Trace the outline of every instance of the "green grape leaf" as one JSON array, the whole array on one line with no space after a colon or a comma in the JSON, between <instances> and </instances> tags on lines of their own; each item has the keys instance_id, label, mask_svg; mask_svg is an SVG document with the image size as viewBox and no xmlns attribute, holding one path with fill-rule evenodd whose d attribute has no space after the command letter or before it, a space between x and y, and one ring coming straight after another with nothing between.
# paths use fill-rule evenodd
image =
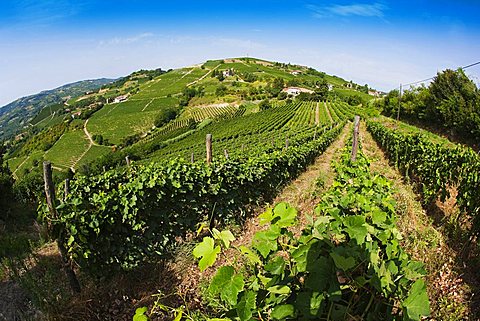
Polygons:
<instances>
[{"instance_id":1,"label":"green grape leaf","mask_svg":"<svg viewBox=\"0 0 480 321\"><path fill-rule=\"evenodd\" d=\"M221 232L214 228L212 231L213 237L216 239L221 241L224 246L224 247L228 249L230 246L230 242L234 241L235 239L234 235L228 230L225 230Z\"/></svg>"},{"instance_id":2,"label":"green grape leaf","mask_svg":"<svg viewBox=\"0 0 480 321\"><path fill-rule=\"evenodd\" d=\"M266 211L258 216L260 225L264 225L269 223L273 220L274 216L275 216L272 208L268 208Z\"/></svg>"},{"instance_id":3,"label":"green grape leaf","mask_svg":"<svg viewBox=\"0 0 480 321\"><path fill-rule=\"evenodd\" d=\"M274 275L281 275L284 273L285 267L285 262L284 258L280 256L277 256L271 260L270 261L269 263L265 265L265 270L269 272Z\"/></svg>"},{"instance_id":4,"label":"green grape leaf","mask_svg":"<svg viewBox=\"0 0 480 321\"><path fill-rule=\"evenodd\" d=\"M203 241L196 246L193 251L194 258L201 258L198 265L201 271L203 271L214 264L216 260L217 254L220 253L220 246L214 246L214 240L210 237L204 237Z\"/></svg>"},{"instance_id":5,"label":"green grape leaf","mask_svg":"<svg viewBox=\"0 0 480 321\"><path fill-rule=\"evenodd\" d=\"M406 313L411 320L420 320L422 316L430 316L430 307L425 285L424 280L417 280L412 286L409 292L408 297L404 300L402 304L406 311Z\"/></svg>"},{"instance_id":6,"label":"green grape leaf","mask_svg":"<svg viewBox=\"0 0 480 321\"><path fill-rule=\"evenodd\" d=\"M240 251L251 263L256 264L262 264L262 263L258 255L253 251L245 246L244 247L243 245L238 248Z\"/></svg>"},{"instance_id":7,"label":"green grape leaf","mask_svg":"<svg viewBox=\"0 0 480 321\"><path fill-rule=\"evenodd\" d=\"M284 304L286 305L281 305L277 306L272 310L271 314L271 318L275 319L276 320L282 320L288 318L293 318L295 315L295 309L293 305L289 304Z\"/></svg>"},{"instance_id":8,"label":"green grape leaf","mask_svg":"<svg viewBox=\"0 0 480 321\"><path fill-rule=\"evenodd\" d=\"M408 263L406 267L404 267L405 277L409 280L415 280L420 277L424 276L426 273L423 263L416 261L412 261Z\"/></svg>"},{"instance_id":9,"label":"green grape leaf","mask_svg":"<svg viewBox=\"0 0 480 321\"><path fill-rule=\"evenodd\" d=\"M280 234L279 230L272 225L269 230L257 232L253 238L252 247L258 250L261 255L265 258L268 256L271 251L277 250L277 238Z\"/></svg>"},{"instance_id":10,"label":"green grape leaf","mask_svg":"<svg viewBox=\"0 0 480 321\"><path fill-rule=\"evenodd\" d=\"M242 294L240 301L238 303L236 308L237 314L241 321L247 321L252 319L253 313L253 312L256 308L256 293L252 291L247 291Z\"/></svg>"},{"instance_id":11,"label":"green grape leaf","mask_svg":"<svg viewBox=\"0 0 480 321\"><path fill-rule=\"evenodd\" d=\"M296 298L295 306L305 317L309 318L313 318L317 317L321 314L322 310L322 303L324 299L324 294L317 292L299 292Z\"/></svg>"},{"instance_id":12,"label":"green grape leaf","mask_svg":"<svg viewBox=\"0 0 480 321\"><path fill-rule=\"evenodd\" d=\"M380 226L386 221L387 215L385 212L377 209L372 212L372 222L377 225Z\"/></svg>"},{"instance_id":13,"label":"green grape leaf","mask_svg":"<svg viewBox=\"0 0 480 321\"><path fill-rule=\"evenodd\" d=\"M285 294L289 294L291 293L291 289L288 286L284 285L277 285L275 286L270 287L266 290L268 291L275 294L279 294L283 295Z\"/></svg>"},{"instance_id":14,"label":"green grape leaf","mask_svg":"<svg viewBox=\"0 0 480 321\"><path fill-rule=\"evenodd\" d=\"M273 221L272 222L279 227L284 228L282 227L287 227L292 226L295 224L295 220L297 215L297 211L294 207L290 207L287 203L283 202L278 204L274 207L274 214L275 216ZM278 216L278 221L277 219Z\"/></svg>"},{"instance_id":15,"label":"green grape leaf","mask_svg":"<svg viewBox=\"0 0 480 321\"><path fill-rule=\"evenodd\" d=\"M146 307L136 308L135 314L133 318L133 321L149 321L149 319L145 314L148 310L148 308Z\"/></svg>"},{"instance_id":16,"label":"green grape leaf","mask_svg":"<svg viewBox=\"0 0 480 321\"><path fill-rule=\"evenodd\" d=\"M331 252L330 255L333 259L336 267L342 269L343 271L347 271L355 266L355 260L352 256L347 258L334 252Z\"/></svg>"},{"instance_id":17,"label":"green grape leaf","mask_svg":"<svg viewBox=\"0 0 480 321\"><path fill-rule=\"evenodd\" d=\"M235 273L235 272L232 266L223 266L218 270L216 274L213 278L210 284L209 289L212 294L220 294L221 299L229 304L233 306L237 304L237 297L239 293L243 290L244 284L243 276Z\"/></svg>"},{"instance_id":18,"label":"green grape leaf","mask_svg":"<svg viewBox=\"0 0 480 321\"><path fill-rule=\"evenodd\" d=\"M365 239L365 238L368 233L367 229L365 225L365 219L363 216L357 215L353 215L345 218L345 223L347 227L346 231L352 239L355 239L359 245L364 243Z\"/></svg>"},{"instance_id":19,"label":"green grape leaf","mask_svg":"<svg viewBox=\"0 0 480 321\"><path fill-rule=\"evenodd\" d=\"M324 291L327 287L328 283L332 282L332 279L336 277L335 271L331 262L331 260L325 257L320 257L316 260L315 260L310 269L310 273L307 278L305 282L305 286L310 289L314 291Z\"/></svg>"}]
</instances>

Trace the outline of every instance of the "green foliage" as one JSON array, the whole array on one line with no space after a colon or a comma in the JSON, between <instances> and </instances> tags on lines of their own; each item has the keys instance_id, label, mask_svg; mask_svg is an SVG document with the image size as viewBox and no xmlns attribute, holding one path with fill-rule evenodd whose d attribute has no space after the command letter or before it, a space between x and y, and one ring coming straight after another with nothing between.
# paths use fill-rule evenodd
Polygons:
<instances>
[{"instance_id":1,"label":"green foliage","mask_svg":"<svg viewBox=\"0 0 480 321\"><path fill-rule=\"evenodd\" d=\"M219 97L226 95L227 91L228 90L226 86L222 84L223 85L220 85L216 88L215 93L216 96Z\"/></svg>"},{"instance_id":2,"label":"green foliage","mask_svg":"<svg viewBox=\"0 0 480 321\"><path fill-rule=\"evenodd\" d=\"M432 127L432 125L450 130L466 141L476 142L480 141L480 91L472 80L468 78L461 69L455 71L448 69L438 73L428 87L422 86L405 90L403 90L400 107L400 117L410 120L417 121ZM396 117L399 106L399 90L393 90L381 101L377 103L378 107L383 109L385 115Z\"/></svg>"},{"instance_id":3,"label":"green foliage","mask_svg":"<svg viewBox=\"0 0 480 321\"><path fill-rule=\"evenodd\" d=\"M449 195L449 186L458 186L457 203L462 211L470 216L473 220L473 232L477 234L480 230L480 175L480 158L474 150L457 145L454 149L440 144L431 142L428 138L420 134L411 135L390 129L377 122L367 122L367 127L376 141L381 145L392 162L407 176L418 182L426 204L438 199L445 200Z\"/></svg>"},{"instance_id":4,"label":"green foliage","mask_svg":"<svg viewBox=\"0 0 480 321\"><path fill-rule=\"evenodd\" d=\"M225 266L218 269L216 274L211 281L210 285L208 290L214 295L219 295L221 299L231 306L235 306L237 303L237 298L239 293L243 290L244 286L244 281L242 275L236 274L232 266Z\"/></svg>"},{"instance_id":5,"label":"green foliage","mask_svg":"<svg viewBox=\"0 0 480 321\"><path fill-rule=\"evenodd\" d=\"M280 186L300 173L320 153L324 151L342 129L338 126L313 139L313 131L292 141L292 145L285 151L280 149L245 160L241 158L219 159L209 166L202 162L192 163L176 159L164 164L134 165L127 169L108 171L97 176L79 177L71 182L71 192L59 208L60 220L52 220L44 205L41 209L41 215L53 224L57 224L66 232L63 237L70 253L82 267L94 273L105 273L114 268L130 268L156 255L162 255L168 252L175 244L176 237L183 236L189 231L193 231L199 222L208 220L213 210L217 221L227 221L237 217L238 209L255 202L262 197L274 194ZM217 251L209 240L203 249L197 253L207 267ZM213 235L220 244L229 245L233 237L229 233L215 232Z\"/></svg>"},{"instance_id":6,"label":"green foliage","mask_svg":"<svg viewBox=\"0 0 480 321\"><path fill-rule=\"evenodd\" d=\"M62 123L55 125L44 130L28 139L22 147L15 155L26 155L31 154L34 150L46 151L52 147L65 132L67 129L68 131L69 124L63 121Z\"/></svg>"},{"instance_id":7,"label":"green foliage","mask_svg":"<svg viewBox=\"0 0 480 321\"><path fill-rule=\"evenodd\" d=\"M9 212L13 197L12 190L13 185L14 181L10 171L8 167L4 162L3 157L5 150L2 143L0 146L0 209L2 209L0 212L0 219L5 220Z\"/></svg>"},{"instance_id":8,"label":"green foliage","mask_svg":"<svg viewBox=\"0 0 480 321\"><path fill-rule=\"evenodd\" d=\"M209 237L205 237L201 243L196 246L193 252L194 257L201 258L199 262L199 267L201 271L203 271L214 263L218 254L220 251L220 246L215 246L213 239Z\"/></svg>"},{"instance_id":9,"label":"green foliage","mask_svg":"<svg viewBox=\"0 0 480 321\"><path fill-rule=\"evenodd\" d=\"M368 160L359 152L356 163L350 162L350 152L347 148L340 162L335 166L337 174L335 182L316 208L317 217L312 219L310 225L303 229L299 238L287 229L296 224L297 210L281 202L258 217L261 224L267 225L267 229L256 233L250 248L242 247L237 249L239 256L248 260L235 259L233 264L220 267L211 281L209 288L210 293L217 296L224 307L217 307L216 315L248 320L254 316L264 320L277 320L296 319L305 320L322 319L343 320L347 319L378 320L420 320L431 312L423 278L425 272L421 263L412 261L400 246L401 237L395 223L395 203L391 185L384 177L370 173ZM259 254L254 261L250 259L255 252Z\"/></svg>"},{"instance_id":10,"label":"green foliage","mask_svg":"<svg viewBox=\"0 0 480 321\"><path fill-rule=\"evenodd\" d=\"M259 104L259 110L263 111L266 110L270 109L272 107L269 101L267 100L262 100Z\"/></svg>"},{"instance_id":11,"label":"green foliage","mask_svg":"<svg viewBox=\"0 0 480 321\"><path fill-rule=\"evenodd\" d=\"M148 321L149 319L147 315L144 314L147 313L148 309L146 307L136 308L135 314L133 317L133 321Z\"/></svg>"},{"instance_id":12,"label":"green foliage","mask_svg":"<svg viewBox=\"0 0 480 321\"><path fill-rule=\"evenodd\" d=\"M157 127L160 127L164 125L177 117L177 113L176 109L172 108L163 108L158 114L154 121L154 125Z\"/></svg>"}]
</instances>

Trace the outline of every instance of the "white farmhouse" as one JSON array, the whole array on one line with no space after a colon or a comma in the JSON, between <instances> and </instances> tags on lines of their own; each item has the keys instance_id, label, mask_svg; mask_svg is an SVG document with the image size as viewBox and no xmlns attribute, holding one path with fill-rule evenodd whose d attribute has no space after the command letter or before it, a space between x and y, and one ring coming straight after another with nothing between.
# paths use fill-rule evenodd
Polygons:
<instances>
[{"instance_id":1,"label":"white farmhouse","mask_svg":"<svg viewBox=\"0 0 480 321\"><path fill-rule=\"evenodd\" d=\"M127 93L126 95L122 95L117 97L114 99L114 103L119 103L127 100L128 96Z\"/></svg>"},{"instance_id":2,"label":"white farmhouse","mask_svg":"<svg viewBox=\"0 0 480 321\"><path fill-rule=\"evenodd\" d=\"M288 95L297 96L301 93L305 93L312 94L315 92L311 90L306 88L298 87L287 87L282 90L282 91L287 93Z\"/></svg>"}]
</instances>

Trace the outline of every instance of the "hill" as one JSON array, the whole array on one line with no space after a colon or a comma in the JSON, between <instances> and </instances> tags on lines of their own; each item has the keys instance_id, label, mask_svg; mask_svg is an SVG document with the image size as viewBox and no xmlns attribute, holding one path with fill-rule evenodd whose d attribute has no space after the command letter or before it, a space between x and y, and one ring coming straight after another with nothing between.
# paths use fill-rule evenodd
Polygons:
<instances>
[{"instance_id":1,"label":"hill","mask_svg":"<svg viewBox=\"0 0 480 321\"><path fill-rule=\"evenodd\" d=\"M29 125L29 121L41 111L45 107L54 104L63 103L65 99L81 95L89 91L95 90L104 85L110 83L115 80L103 78L101 79L87 80L70 83L54 89L46 90L36 94L20 98L0 108L0 139L6 139L20 132Z\"/></svg>"},{"instance_id":2,"label":"hill","mask_svg":"<svg viewBox=\"0 0 480 321\"><path fill-rule=\"evenodd\" d=\"M43 160L52 161L57 171L78 170L89 171L95 168L109 167L121 163L126 155L139 159L155 159L160 155L167 155L172 151L181 148L174 144L195 133L190 140L201 139L199 133L206 126L208 131L217 122L255 113L263 109L280 106L291 106L291 114L301 107L292 103L303 101L346 101L356 106L372 97L361 91L362 87L335 76L328 75L309 67L261 60L254 58L231 58L222 60L211 60L199 65L172 70L140 70L91 92L73 97L63 104L48 105L35 115L30 122L32 128L25 136L11 145L8 163L17 178L28 172Z\"/></svg>"}]
</instances>

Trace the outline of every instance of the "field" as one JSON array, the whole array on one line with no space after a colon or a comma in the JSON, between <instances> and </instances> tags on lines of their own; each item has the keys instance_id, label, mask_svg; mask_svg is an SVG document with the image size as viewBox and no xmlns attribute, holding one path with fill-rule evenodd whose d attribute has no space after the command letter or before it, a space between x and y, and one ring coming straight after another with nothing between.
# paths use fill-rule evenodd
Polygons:
<instances>
[{"instance_id":1,"label":"field","mask_svg":"<svg viewBox=\"0 0 480 321\"><path fill-rule=\"evenodd\" d=\"M79 129L67 132L57 141L57 142L54 146L45 153L44 158L49 161L52 162L53 166L57 167L64 170L75 166L77 161L83 154L89 146L89 140L85 135L82 129Z\"/></svg>"},{"instance_id":2,"label":"field","mask_svg":"<svg viewBox=\"0 0 480 321\"><path fill-rule=\"evenodd\" d=\"M92 145L84 155L83 153L83 157L79 159L77 159L75 166L77 168L94 160L111 152L112 151L110 147L104 146Z\"/></svg>"}]
</instances>

